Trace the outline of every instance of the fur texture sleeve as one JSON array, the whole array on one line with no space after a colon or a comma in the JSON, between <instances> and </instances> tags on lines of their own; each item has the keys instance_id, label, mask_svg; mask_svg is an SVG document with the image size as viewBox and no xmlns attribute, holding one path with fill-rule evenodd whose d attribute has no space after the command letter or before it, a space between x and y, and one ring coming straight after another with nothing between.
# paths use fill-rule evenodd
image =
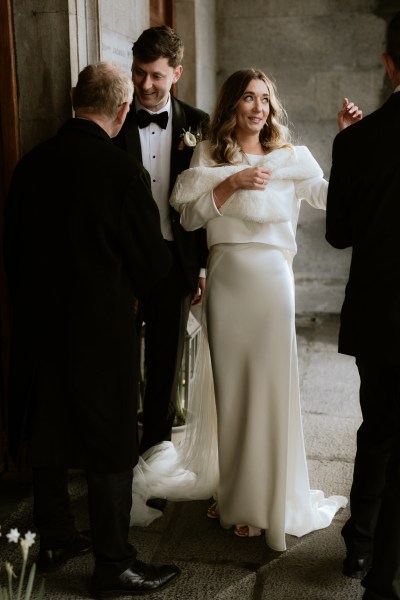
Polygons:
<instances>
[{"instance_id":1,"label":"fur texture sleeve","mask_svg":"<svg viewBox=\"0 0 400 600\"><path fill-rule=\"evenodd\" d=\"M261 223L271 222L276 223L288 221L291 217L296 198L295 193L295 182L311 178L322 177L322 170L306 147L285 148L272 152L264 157L260 157L260 164L271 169L271 175L270 180L265 190L236 190L220 209L221 214ZM191 168L181 173L176 182L170 201L173 207L182 213L182 205L198 200L200 196L212 191L219 183L231 175L250 166L246 164L213 166L209 154L207 146L202 143L197 146L191 163Z\"/></svg>"}]
</instances>

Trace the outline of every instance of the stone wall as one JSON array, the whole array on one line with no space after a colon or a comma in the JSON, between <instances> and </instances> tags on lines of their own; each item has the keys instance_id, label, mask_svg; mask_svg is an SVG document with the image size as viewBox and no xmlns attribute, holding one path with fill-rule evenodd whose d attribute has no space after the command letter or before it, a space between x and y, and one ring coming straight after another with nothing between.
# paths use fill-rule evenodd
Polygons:
<instances>
[{"instance_id":1,"label":"stone wall","mask_svg":"<svg viewBox=\"0 0 400 600\"><path fill-rule=\"evenodd\" d=\"M132 61L132 46L143 30L149 27L149 9L148 2L143 2L143 0L118 0L118 4L113 0L98 0L99 4L99 13L98 18L100 33L100 56L101 60L111 60L119 63L130 72Z\"/></svg>"},{"instance_id":2,"label":"stone wall","mask_svg":"<svg viewBox=\"0 0 400 600\"><path fill-rule=\"evenodd\" d=\"M329 179L332 141L337 131L336 116L344 96L349 97L358 103L366 114L377 108L390 93L380 59L384 46L386 19L400 8L399 2L366 0L254 0L250 3L243 0L217 0L217 23L218 87L229 74L238 68L254 66L262 69L276 81L281 99L288 113L296 143L307 145L324 170L325 177ZM294 263L298 312L313 312L317 311L336 312L340 309L351 251L337 251L331 248L324 239L325 215L304 203L301 210L297 237L298 253Z\"/></svg>"},{"instance_id":3,"label":"stone wall","mask_svg":"<svg viewBox=\"0 0 400 600\"><path fill-rule=\"evenodd\" d=\"M185 45L183 64L183 74L177 86L177 93L181 99L210 113L214 107L216 92L216 71L217 67L216 44L216 0L175 0L176 22L176 31L182 38Z\"/></svg>"}]
</instances>

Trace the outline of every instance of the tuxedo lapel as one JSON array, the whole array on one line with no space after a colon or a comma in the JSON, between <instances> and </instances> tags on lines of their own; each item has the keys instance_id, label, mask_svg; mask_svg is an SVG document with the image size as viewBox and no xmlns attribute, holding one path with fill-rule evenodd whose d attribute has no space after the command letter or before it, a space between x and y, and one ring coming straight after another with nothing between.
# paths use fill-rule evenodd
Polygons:
<instances>
[{"instance_id":1,"label":"tuxedo lapel","mask_svg":"<svg viewBox=\"0 0 400 600\"><path fill-rule=\"evenodd\" d=\"M185 152L179 149L179 147L181 140L181 135L187 128L187 124L186 115L180 103L171 95L172 115L172 139L171 148L170 171L170 192L171 192L176 179L179 173L187 168Z\"/></svg>"},{"instance_id":2,"label":"tuxedo lapel","mask_svg":"<svg viewBox=\"0 0 400 600\"><path fill-rule=\"evenodd\" d=\"M134 155L142 163L142 156L140 140L135 107L135 102L133 101L129 112L127 118L127 125L125 128L125 139L126 149L129 153Z\"/></svg>"}]
</instances>

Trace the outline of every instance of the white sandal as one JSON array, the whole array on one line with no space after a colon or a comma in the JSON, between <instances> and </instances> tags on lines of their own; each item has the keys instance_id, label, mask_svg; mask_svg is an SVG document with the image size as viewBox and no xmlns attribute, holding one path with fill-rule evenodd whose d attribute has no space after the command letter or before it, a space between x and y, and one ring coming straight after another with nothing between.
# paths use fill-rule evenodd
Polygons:
<instances>
[{"instance_id":1,"label":"white sandal","mask_svg":"<svg viewBox=\"0 0 400 600\"><path fill-rule=\"evenodd\" d=\"M239 537L254 537L259 536L262 534L263 530L259 528L248 525L242 524L237 524L234 529L234 533Z\"/></svg>"},{"instance_id":2,"label":"white sandal","mask_svg":"<svg viewBox=\"0 0 400 600\"><path fill-rule=\"evenodd\" d=\"M218 519L219 517L219 512L217 502L214 502L207 510L207 516L212 519Z\"/></svg>"}]
</instances>

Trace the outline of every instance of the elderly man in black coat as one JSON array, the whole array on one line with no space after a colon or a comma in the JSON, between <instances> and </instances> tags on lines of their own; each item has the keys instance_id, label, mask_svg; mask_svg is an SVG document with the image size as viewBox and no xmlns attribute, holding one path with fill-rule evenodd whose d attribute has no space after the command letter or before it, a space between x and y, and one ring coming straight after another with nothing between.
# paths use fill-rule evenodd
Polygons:
<instances>
[{"instance_id":1,"label":"elderly man in black coat","mask_svg":"<svg viewBox=\"0 0 400 600\"><path fill-rule=\"evenodd\" d=\"M127 542L132 494L132 471L138 459L137 436L138 351L135 306L168 271L172 260L161 235L158 209L152 197L147 173L133 157L115 146L111 140L119 131L129 110L133 92L130 75L113 63L98 63L84 68L72 93L75 118L68 120L53 138L35 148L21 159L15 170L7 203L5 256L13 311L10 420L11 444L15 454L26 438L33 472L35 524L40 534L39 568L43 571L55 569L71 558L90 549L91 539L76 530L69 504L67 468L83 468L87 474L90 521L95 565L92 581L94 594L122 593L134 595L156 589L167 583L180 572L176 567L147 565L136 559L136 549Z\"/></svg>"}]
</instances>

